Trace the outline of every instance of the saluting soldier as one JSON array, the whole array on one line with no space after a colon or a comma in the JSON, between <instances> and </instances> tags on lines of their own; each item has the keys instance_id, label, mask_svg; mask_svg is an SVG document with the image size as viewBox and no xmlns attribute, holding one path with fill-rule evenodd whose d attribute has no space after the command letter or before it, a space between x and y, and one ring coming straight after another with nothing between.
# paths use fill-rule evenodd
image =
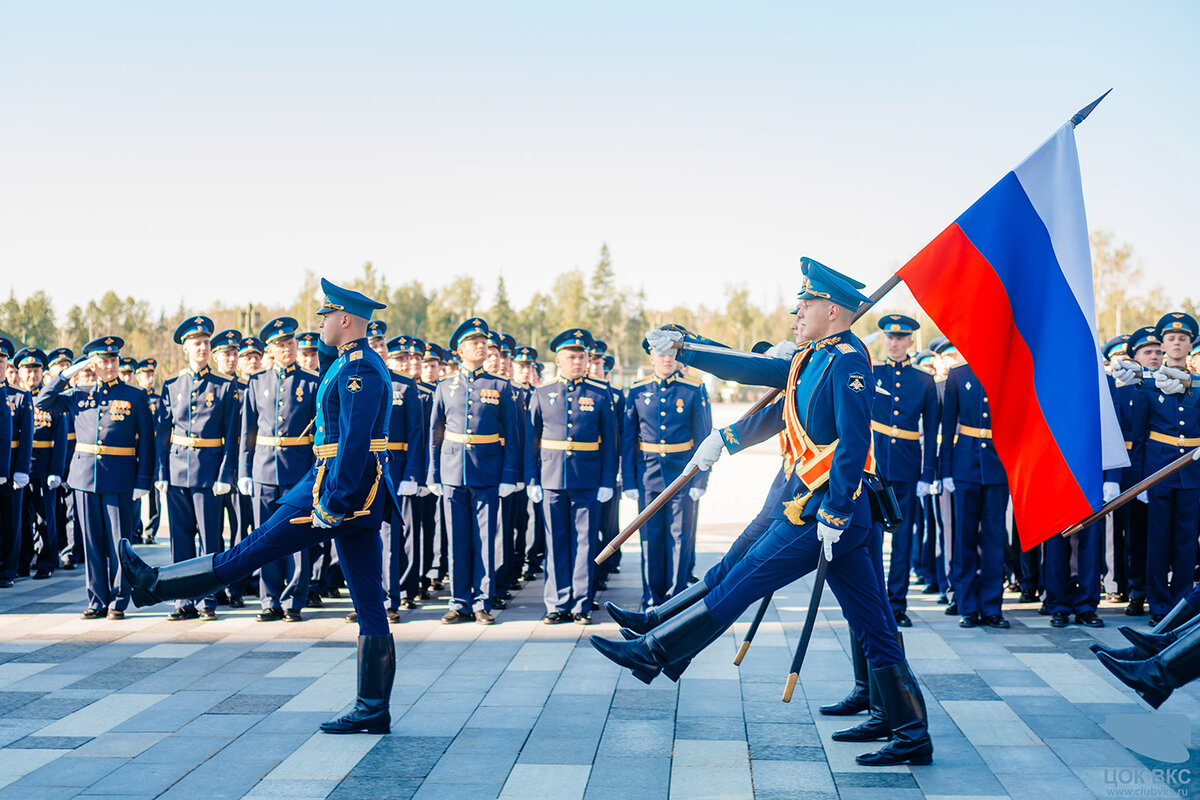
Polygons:
<instances>
[{"instance_id":1,"label":"saluting soldier","mask_svg":"<svg viewBox=\"0 0 1200 800\"><path fill-rule=\"evenodd\" d=\"M384 555L384 576L388 599L387 615L390 622L400 622L399 609L415 609L421 592L421 575L422 553L414 516L414 502L426 474L425 453L425 416L416 381L394 370L389 370L392 408L390 416L388 440L388 469L398 498L385 509L381 530Z\"/></svg>"},{"instance_id":2,"label":"saluting soldier","mask_svg":"<svg viewBox=\"0 0 1200 800\"><path fill-rule=\"evenodd\" d=\"M239 414L237 388L234 379L213 371L209 366L210 342L214 326L209 317L198 315L184 320L176 329L173 338L184 350L187 366L163 386L164 405L171 427L171 443L161 464L160 479L166 492L173 562L178 563L197 556L197 535L201 557L222 550L221 525L224 496L230 493L236 479ZM196 608L196 598L178 598L175 609L167 617L172 620L216 619L214 593L199 597L200 609ZM230 348L227 344L231 338L227 332L221 340L222 352L232 350L236 364L237 344Z\"/></svg>"},{"instance_id":3,"label":"saluting soldier","mask_svg":"<svg viewBox=\"0 0 1200 800\"><path fill-rule=\"evenodd\" d=\"M414 516L420 533L422 560L421 574L422 580L422 596L427 600L431 591L441 591L448 572L448 547L445 529L441 519L438 499L423 481L414 500ZM428 435L434 396L437 384L441 379L442 368L447 359L447 354L441 346L433 342L426 342L422 351L417 384L418 394L421 400L423 417L422 430Z\"/></svg>"},{"instance_id":4,"label":"saluting soldier","mask_svg":"<svg viewBox=\"0 0 1200 800\"><path fill-rule=\"evenodd\" d=\"M169 422L162 397L155 389L158 362L154 357L140 360L135 369L135 382L146 393L148 405L155 428L156 447L160 458L165 454L165 450L169 447ZM148 544L154 543L161 521L161 505L157 490L152 488L147 497L148 517L144 530L144 541ZM135 502L135 539L143 535L141 515L141 500Z\"/></svg>"},{"instance_id":5,"label":"saluting soldier","mask_svg":"<svg viewBox=\"0 0 1200 800\"><path fill-rule=\"evenodd\" d=\"M82 350L82 361L61 372L37 397L36 406L44 411L69 415L74 421L76 443L68 475L83 540L88 608L80 615L84 619L123 619L130 597L130 583L118 560L119 542L132 538L133 502L148 494L156 467L155 431L145 392L117 380L118 359L123 340L113 335L92 340ZM94 372L97 381L71 388L68 380L86 370Z\"/></svg>"},{"instance_id":6,"label":"saluting soldier","mask_svg":"<svg viewBox=\"0 0 1200 800\"><path fill-rule=\"evenodd\" d=\"M906 611L910 569L914 559L914 525L918 512L918 500L928 496L935 475L939 413L937 391L932 376L914 366L909 355L913 333L921 327L915 319L902 314L889 314L880 318L878 326L884 335L887 357L884 363L873 367L876 387L886 390L887 394L877 393L872 405L872 429L877 472L893 489L901 511L901 526L893 534L887 581L888 596L897 624L902 627L912 627Z\"/></svg>"},{"instance_id":7,"label":"saluting soldier","mask_svg":"<svg viewBox=\"0 0 1200 800\"><path fill-rule=\"evenodd\" d=\"M629 391L622 430L622 473L626 496L638 501L639 512L656 499L683 471L697 447L711 429L711 413L700 382L681 376L674 352L663 355L652 351L644 339L643 347L650 356L654 374L632 384ZM686 589L691 572L689 544L696 504L707 486L708 474L702 471L692 481L686 493L679 492L641 528L642 564L642 611L649 611Z\"/></svg>"},{"instance_id":8,"label":"saluting soldier","mask_svg":"<svg viewBox=\"0 0 1200 800\"><path fill-rule=\"evenodd\" d=\"M457 373L437 384L430 424L429 487L440 496L450 544L450 573L453 595L442 623L450 624L474 619L478 624L492 624L491 607L498 607L494 595L496 540L498 533L499 500L515 491L520 465L519 450L505 442L516 442L517 419L507 381L485 371L489 328L483 319L475 316L459 325L449 343L461 358L462 366Z\"/></svg>"},{"instance_id":9,"label":"saluting soldier","mask_svg":"<svg viewBox=\"0 0 1200 800\"><path fill-rule=\"evenodd\" d=\"M7 378L10 371L16 372L10 362L15 353L13 343L6 338L0 336L0 375L4 376L0 384L6 386L6 395L10 425L10 436L4 441L9 449L6 466L8 479L0 488L0 588L11 588L20 570L22 517L25 489L29 484L33 450L34 421L32 396Z\"/></svg>"},{"instance_id":10,"label":"saluting soldier","mask_svg":"<svg viewBox=\"0 0 1200 800\"><path fill-rule=\"evenodd\" d=\"M295 365L297 320L287 316L268 321L259 335L272 357L272 368L258 372L249 378L242 403L238 489L241 495L251 498L254 528L261 527L279 508L279 500L308 474L313 462L313 435L311 431L316 411L318 376ZM300 548L295 552L262 566L259 583L260 611L256 618L263 622L278 621L297 622L303 620L301 611L307 600L311 564L308 548ZM285 613L282 602L286 595L289 606Z\"/></svg>"},{"instance_id":11,"label":"saluting soldier","mask_svg":"<svg viewBox=\"0 0 1200 800\"><path fill-rule=\"evenodd\" d=\"M28 574L32 566L35 580L50 578L58 562L57 488L61 485L67 465L67 433L66 414L34 407L33 448L29 483L24 496L22 551L19 573ZM17 353L14 359L23 388L34 396L42 389L42 378L47 365L46 355L37 347L27 347Z\"/></svg>"},{"instance_id":12,"label":"saluting soldier","mask_svg":"<svg viewBox=\"0 0 1200 800\"><path fill-rule=\"evenodd\" d=\"M558 334L550 344L559 373L557 380L532 392L529 403L525 459L525 481L531 501L543 504L547 527L547 564L544 598L547 611L543 621L548 624L572 621L590 625L595 589L595 558L599 542L598 528L601 506L613 498L618 458L615 417L607 384L586 377L592 337L585 329L571 329Z\"/></svg>"}]
</instances>

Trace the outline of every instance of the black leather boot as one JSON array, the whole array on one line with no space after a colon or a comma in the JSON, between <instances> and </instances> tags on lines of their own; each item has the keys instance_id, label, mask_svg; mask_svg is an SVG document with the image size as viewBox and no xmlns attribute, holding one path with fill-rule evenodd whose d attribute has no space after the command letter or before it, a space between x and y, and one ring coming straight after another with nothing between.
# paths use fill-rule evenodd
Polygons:
<instances>
[{"instance_id":1,"label":"black leather boot","mask_svg":"<svg viewBox=\"0 0 1200 800\"><path fill-rule=\"evenodd\" d=\"M704 580L699 580L651 611L645 612L635 612L622 609L611 602L605 602L605 608L611 618L621 626L630 630L639 635L647 633L666 620L674 616L704 597L709 592Z\"/></svg>"},{"instance_id":2,"label":"black leather boot","mask_svg":"<svg viewBox=\"0 0 1200 800\"><path fill-rule=\"evenodd\" d=\"M595 636L590 637L591 644L604 656L620 666L630 669L636 678L648 684L667 666L677 673L680 663L684 666L697 654L721 635L728 627L713 616L704 603L694 603L645 634L631 640L614 641Z\"/></svg>"},{"instance_id":3,"label":"black leather boot","mask_svg":"<svg viewBox=\"0 0 1200 800\"><path fill-rule=\"evenodd\" d=\"M929 765L932 760L933 746L929 735L925 703L917 682L905 660L896 664L872 670L871 675L881 694L886 715L892 729L892 739L878 751L857 756L856 763L866 766L888 766L906 763L917 765Z\"/></svg>"},{"instance_id":4,"label":"black leather boot","mask_svg":"<svg viewBox=\"0 0 1200 800\"><path fill-rule=\"evenodd\" d=\"M1133 661L1142 660L1157 654L1176 641L1189 630L1200 624L1200 611L1188 603L1184 598L1165 615L1162 620L1147 633L1141 632L1127 626L1121 626L1119 630L1123 636L1132 643L1133 647L1127 648L1113 648L1097 643L1090 646L1091 651L1097 654L1103 652L1119 660Z\"/></svg>"},{"instance_id":5,"label":"black leather boot","mask_svg":"<svg viewBox=\"0 0 1200 800\"><path fill-rule=\"evenodd\" d=\"M214 555L208 555L157 568L150 567L135 553L131 544L123 538L118 545L118 555L126 579L131 586L131 595L135 606L142 607L169 600L204 597L224 587L223 583L216 578L213 566Z\"/></svg>"},{"instance_id":6,"label":"black leather boot","mask_svg":"<svg viewBox=\"0 0 1200 800\"><path fill-rule=\"evenodd\" d=\"M849 694L842 700L837 703L820 707L819 710L821 714L838 716L855 715L869 708L869 671L864 651L856 636L852 632L851 645L851 654L854 678L854 686Z\"/></svg>"},{"instance_id":7,"label":"black leather boot","mask_svg":"<svg viewBox=\"0 0 1200 800\"><path fill-rule=\"evenodd\" d=\"M1106 653L1096 654L1101 663L1120 680L1135 691L1152 707L1157 708L1178 688L1200 676L1200 626L1191 629L1177 641L1155 656L1142 661L1125 661L1116 659Z\"/></svg>"},{"instance_id":8,"label":"black leather boot","mask_svg":"<svg viewBox=\"0 0 1200 800\"><path fill-rule=\"evenodd\" d=\"M385 734L390 733L390 717L389 704L394 680L396 663L394 641L391 634L358 636L358 658L357 697L354 707L348 714L320 725L320 730L327 733L344 734L354 733Z\"/></svg>"}]
</instances>

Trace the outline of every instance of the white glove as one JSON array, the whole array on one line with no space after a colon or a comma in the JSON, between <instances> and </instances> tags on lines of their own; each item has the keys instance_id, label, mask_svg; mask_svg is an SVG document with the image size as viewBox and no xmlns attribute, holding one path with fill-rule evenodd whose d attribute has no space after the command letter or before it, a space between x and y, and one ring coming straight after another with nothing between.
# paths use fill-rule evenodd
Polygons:
<instances>
[{"instance_id":1,"label":"white glove","mask_svg":"<svg viewBox=\"0 0 1200 800\"><path fill-rule=\"evenodd\" d=\"M149 491L148 489L135 488L133 491L132 498L135 501L139 500L148 495Z\"/></svg>"},{"instance_id":2,"label":"white glove","mask_svg":"<svg viewBox=\"0 0 1200 800\"><path fill-rule=\"evenodd\" d=\"M930 495L940 495L942 488L942 482L939 480L934 480L930 485Z\"/></svg>"},{"instance_id":3,"label":"white glove","mask_svg":"<svg viewBox=\"0 0 1200 800\"><path fill-rule=\"evenodd\" d=\"M689 496L692 501L698 501L705 493L705 489L701 488L693 487L688 489Z\"/></svg>"},{"instance_id":4,"label":"white glove","mask_svg":"<svg viewBox=\"0 0 1200 800\"><path fill-rule=\"evenodd\" d=\"M1106 503L1110 502L1118 497L1120 493L1120 487L1118 482L1104 482L1103 487L1103 502Z\"/></svg>"},{"instance_id":5,"label":"white glove","mask_svg":"<svg viewBox=\"0 0 1200 800\"><path fill-rule=\"evenodd\" d=\"M311 518L311 523L314 528L330 529L334 526L326 522L318 515L314 513Z\"/></svg>"},{"instance_id":6,"label":"white glove","mask_svg":"<svg viewBox=\"0 0 1200 800\"><path fill-rule=\"evenodd\" d=\"M1142 375L1142 371L1140 366L1134 362L1126 360L1119 360L1113 362L1112 374L1116 382L1117 386L1122 386L1131 385L1140 382Z\"/></svg>"},{"instance_id":7,"label":"white glove","mask_svg":"<svg viewBox=\"0 0 1200 800\"><path fill-rule=\"evenodd\" d=\"M26 487L29 482L29 476L27 473L17 472L13 472L12 479L13 487L18 490Z\"/></svg>"},{"instance_id":8,"label":"white glove","mask_svg":"<svg viewBox=\"0 0 1200 800\"><path fill-rule=\"evenodd\" d=\"M824 556L826 561L831 561L833 556L833 546L841 537L843 531L835 529L819 521L817 527L817 537L822 544L824 549Z\"/></svg>"},{"instance_id":9,"label":"white glove","mask_svg":"<svg viewBox=\"0 0 1200 800\"><path fill-rule=\"evenodd\" d=\"M405 480L400 482L397 491L398 496L412 496L418 494L418 485L415 481Z\"/></svg>"},{"instance_id":10,"label":"white glove","mask_svg":"<svg viewBox=\"0 0 1200 800\"><path fill-rule=\"evenodd\" d=\"M947 493L953 493L955 490L955 484L953 478L948 477L942 480L942 485L944 489Z\"/></svg>"},{"instance_id":11,"label":"white glove","mask_svg":"<svg viewBox=\"0 0 1200 800\"><path fill-rule=\"evenodd\" d=\"M794 341L788 340L783 340L767 349L763 354L773 358L780 358L791 359L798 349Z\"/></svg>"},{"instance_id":12,"label":"white glove","mask_svg":"<svg viewBox=\"0 0 1200 800\"><path fill-rule=\"evenodd\" d=\"M164 480L154 481L154 488L158 491L166 492L168 486L168 482Z\"/></svg>"},{"instance_id":13,"label":"white glove","mask_svg":"<svg viewBox=\"0 0 1200 800\"><path fill-rule=\"evenodd\" d=\"M425 486L419 486L417 494L418 497L427 497L432 493L429 487Z\"/></svg>"},{"instance_id":14,"label":"white glove","mask_svg":"<svg viewBox=\"0 0 1200 800\"><path fill-rule=\"evenodd\" d=\"M1144 504L1148 504L1148 491L1144 491L1136 495L1136 499Z\"/></svg>"},{"instance_id":15,"label":"white glove","mask_svg":"<svg viewBox=\"0 0 1200 800\"><path fill-rule=\"evenodd\" d=\"M61 477L56 475L49 475L46 480L47 488L51 490L57 489L62 483Z\"/></svg>"},{"instance_id":16,"label":"white glove","mask_svg":"<svg viewBox=\"0 0 1200 800\"><path fill-rule=\"evenodd\" d=\"M526 488L526 484L523 482L518 481L516 485L516 491L520 491Z\"/></svg>"},{"instance_id":17,"label":"white glove","mask_svg":"<svg viewBox=\"0 0 1200 800\"><path fill-rule=\"evenodd\" d=\"M509 483L500 483L498 487L498 497L503 498L509 496L516 490L515 484Z\"/></svg>"},{"instance_id":18,"label":"white glove","mask_svg":"<svg viewBox=\"0 0 1200 800\"><path fill-rule=\"evenodd\" d=\"M645 336L653 353L660 355L668 355L680 348L684 336L677 331L658 328L646 332Z\"/></svg>"},{"instance_id":19,"label":"white glove","mask_svg":"<svg viewBox=\"0 0 1200 800\"><path fill-rule=\"evenodd\" d=\"M1187 371L1177 369L1164 366L1159 368L1155 375L1155 387L1162 393L1167 395L1182 394L1184 390L1183 380L1190 376Z\"/></svg>"},{"instance_id":20,"label":"white glove","mask_svg":"<svg viewBox=\"0 0 1200 800\"><path fill-rule=\"evenodd\" d=\"M6 476L0 476L0 486L4 485L7 481L8 480Z\"/></svg>"},{"instance_id":21,"label":"white glove","mask_svg":"<svg viewBox=\"0 0 1200 800\"><path fill-rule=\"evenodd\" d=\"M429 484L428 488L431 493L439 497L443 495L443 490L441 484Z\"/></svg>"},{"instance_id":22,"label":"white glove","mask_svg":"<svg viewBox=\"0 0 1200 800\"><path fill-rule=\"evenodd\" d=\"M65 379L70 379L80 372L90 367L92 361L88 359L73 365L65 369L61 373Z\"/></svg>"},{"instance_id":23,"label":"white glove","mask_svg":"<svg viewBox=\"0 0 1200 800\"><path fill-rule=\"evenodd\" d=\"M719 430L714 429L699 446L693 456L684 469L685 474L694 466L701 471L707 471L721 456L725 451L723 440Z\"/></svg>"},{"instance_id":24,"label":"white glove","mask_svg":"<svg viewBox=\"0 0 1200 800\"><path fill-rule=\"evenodd\" d=\"M636 501L638 498L639 493L637 489L627 489L622 493L628 499Z\"/></svg>"},{"instance_id":25,"label":"white glove","mask_svg":"<svg viewBox=\"0 0 1200 800\"><path fill-rule=\"evenodd\" d=\"M232 486L224 482L218 481L213 483L212 490L214 495L221 496L228 494L232 490Z\"/></svg>"},{"instance_id":26,"label":"white glove","mask_svg":"<svg viewBox=\"0 0 1200 800\"><path fill-rule=\"evenodd\" d=\"M541 486L536 484L529 484L527 487L527 494L530 500L535 503L540 503L543 499L543 491Z\"/></svg>"},{"instance_id":27,"label":"white glove","mask_svg":"<svg viewBox=\"0 0 1200 800\"><path fill-rule=\"evenodd\" d=\"M253 492L253 480L249 477L240 477L237 482L237 488L239 493L246 496L251 496Z\"/></svg>"},{"instance_id":28,"label":"white glove","mask_svg":"<svg viewBox=\"0 0 1200 800\"><path fill-rule=\"evenodd\" d=\"M918 498L923 498L927 496L931 493L931 486L930 482L922 481L917 481L916 494Z\"/></svg>"},{"instance_id":29,"label":"white glove","mask_svg":"<svg viewBox=\"0 0 1200 800\"><path fill-rule=\"evenodd\" d=\"M601 487L597 489L597 502L602 504L611 500L614 494L613 489L608 487Z\"/></svg>"}]
</instances>

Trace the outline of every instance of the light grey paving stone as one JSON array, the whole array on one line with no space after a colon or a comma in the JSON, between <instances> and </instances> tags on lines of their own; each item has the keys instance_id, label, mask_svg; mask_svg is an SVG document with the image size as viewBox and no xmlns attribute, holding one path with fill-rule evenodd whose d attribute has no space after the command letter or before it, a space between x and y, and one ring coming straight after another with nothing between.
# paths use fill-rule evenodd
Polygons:
<instances>
[{"instance_id":1,"label":"light grey paving stone","mask_svg":"<svg viewBox=\"0 0 1200 800\"><path fill-rule=\"evenodd\" d=\"M433 784L426 782L413 796L413 800L495 800L500 794L503 784L499 783L487 784Z\"/></svg>"},{"instance_id":2,"label":"light grey paving stone","mask_svg":"<svg viewBox=\"0 0 1200 800\"><path fill-rule=\"evenodd\" d=\"M514 766L501 792L500 797L513 800L582 800L588 781L588 777L591 770L590 765L565 765L519 764Z\"/></svg>"},{"instance_id":3,"label":"light grey paving stone","mask_svg":"<svg viewBox=\"0 0 1200 800\"><path fill-rule=\"evenodd\" d=\"M460 755L476 753L497 753L511 751L514 756L520 750L526 739L525 731L497 728L486 729L480 728L466 728L456 737L446 752L451 755Z\"/></svg>"},{"instance_id":4,"label":"light grey paving stone","mask_svg":"<svg viewBox=\"0 0 1200 800\"><path fill-rule=\"evenodd\" d=\"M203 764L182 778L161 796L162 800L190 800L201 796L207 800L239 800L255 787L270 768L254 761L249 762L231 763L227 760L221 763L210 761Z\"/></svg>"},{"instance_id":5,"label":"light grey paving stone","mask_svg":"<svg viewBox=\"0 0 1200 800\"><path fill-rule=\"evenodd\" d=\"M302 800L325 798L337 788L341 780L284 780L264 780L255 785L244 797L253 800L264 798L284 798Z\"/></svg>"},{"instance_id":6,"label":"light grey paving stone","mask_svg":"<svg viewBox=\"0 0 1200 800\"><path fill-rule=\"evenodd\" d=\"M254 714L202 714L178 730L175 736L184 737L223 737L231 739L236 737L263 720L264 715Z\"/></svg>"},{"instance_id":7,"label":"light grey paving stone","mask_svg":"<svg viewBox=\"0 0 1200 800\"><path fill-rule=\"evenodd\" d=\"M74 756L127 759L135 757L164 738L166 733L126 733L108 732L91 740L74 751Z\"/></svg>"},{"instance_id":8,"label":"light grey paving stone","mask_svg":"<svg viewBox=\"0 0 1200 800\"><path fill-rule=\"evenodd\" d=\"M609 717L599 744L598 755L602 757L621 758L644 757L671 757L674 734L674 723L669 720L652 720L616 719Z\"/></svg>"},{"instance_id":9,"label":"light grey paving stone","mask_svg":"<svg viewBox=\"0 0 1200 800\"><path fill-rule=\"evenodd\" d=\"M196 766L204 762L234 740L230 737L182 736L175 736L164 739L136 757L132 763L145 764L149 763L189 765Z\"/></svg>"},{"instance_id":10,"label":"light grey paving stone","mask_svg":"<svg viewBox=\"0 0 1200 800\"><path fill-rule=\"evenodd\" d=\"M426 778L427 784L489 784L494 782L498 776L507 776L516 760L516 753L472 753L463 755L446 754L439 760Z\"/></svg>"},{"instance_id":11,"label":"light grey paving stone","mask_svg":"<svg viewBox=\"0 0 1200 800\"><path fill-rule=\"evenodd\" d=\"M541 707L519 706L493 706L481 705L472 714L465 724L464 728L500 728L514 730L518 729L528 731L532 729L541 713Z\"/></svg>"},{"instance_id":12,"label":"light grey paving stone","mask_svg":"<svg viewBox=\"0 0 1200 800\"><path fill-rule=\"evenodd\" d=\"M1058 800L1083 800L1103 796L1095 793L1075 777L1069 779L1056 776L1050 781L1038 775L1027 773L1005 773L995 776L1003 786L1005 791L1012 800L1045 800L1048 796Z\"/></svg>"},{"instance_id":13,"label":"light grey paving stone","mask_svg":"<svg viewBox=\"0 0 1200 800\"><path fill-rule=\"evenodd\" d=\"M591 764L597 751L600 737L596 736L562 734L536 738L532 735L526 740L519 757L520 763L541 764L565 764L572 765Z\"/></svg>"},{"instance_id":14,"label":"light grey paving stone","mask_svg":"<svg viewBox=\"0 0 1200 800\"><path fill-rule=\"evenodd\" d=\"M971 767L948 766L939 764L939 756L935 742L934 765L910 768L919 788L928 796L939 795L961 797L968 786L971 792L981 795L1002 797L1008 794L1007 790L985 766Z\"/></svg>"},{"instance_id":15,"label":"light grey paving stone","mask_svg":"<svg viewBox=\"0 0 1200 800\"><path fill-rule=\"evenodd\" d=\"M753 790L747 749L743 743L723 741L676 740L671 780L670 795L674 800L737 798L750 797Z\"/></svg>"},{"instance_id":16,"label":"light grey paving stone","mask_svg":"<svg viewBox=\"0 0 1200 800\"><path fill-rule=\"evenodd\" d=\"M1120 744L1111 740L1067 739L1045 738L1044 743L1069 767L1094 767L1099 766L1136 768L1144 766L1137 756Z\"/></svg>"},{"instance_id":17,"label":"light grey paving stone","mask_svg":"<svg viewBox=\"0 0 1200 800\"><path fill-rule=\"evenodd\" d=\"M154 797L163 792L194 767L194 763L180 764L158 763L139 763L135 760L124 764L88 787L88 794L142 794Z\"/></svg>"},{"instance_id":18,"label":"light grey paving stone","mask_svg":"<svg viewBox=\"0 0 1200 800\"><path fill-rule=\"evenodd\" d=\"M102 759L77 757L73 753L54 760L42 767L31 772L19 781L20 786L64 786L75 787L80 790L95 783L122 766L122 761L110 758ZM17 793L21 787L15 783L4 791Z\"/></svg>"}]
</instances>

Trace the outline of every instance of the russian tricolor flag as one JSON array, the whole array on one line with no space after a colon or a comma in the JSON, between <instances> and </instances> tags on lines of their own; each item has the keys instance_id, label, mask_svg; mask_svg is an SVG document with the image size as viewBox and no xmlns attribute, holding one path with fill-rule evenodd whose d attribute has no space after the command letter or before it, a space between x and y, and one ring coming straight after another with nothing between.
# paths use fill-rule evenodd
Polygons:
<instances>
[{"instance_id":1,"label":"russian tricolor flag","mask_svg":"<svg viewBox=\"0 0 1200 800\"><path fill-rule=\"evenodd\" d=\"M1102 470L1129 464L1098 347L1088 235L1074 130L1077 119L1068 123L984 195L898 272L922 307L961 352L985 388L993 416L993 444L1007 472L1022 547L1026 550L1081 520L1102 506Z\"/></svg>"}]
</instances>

